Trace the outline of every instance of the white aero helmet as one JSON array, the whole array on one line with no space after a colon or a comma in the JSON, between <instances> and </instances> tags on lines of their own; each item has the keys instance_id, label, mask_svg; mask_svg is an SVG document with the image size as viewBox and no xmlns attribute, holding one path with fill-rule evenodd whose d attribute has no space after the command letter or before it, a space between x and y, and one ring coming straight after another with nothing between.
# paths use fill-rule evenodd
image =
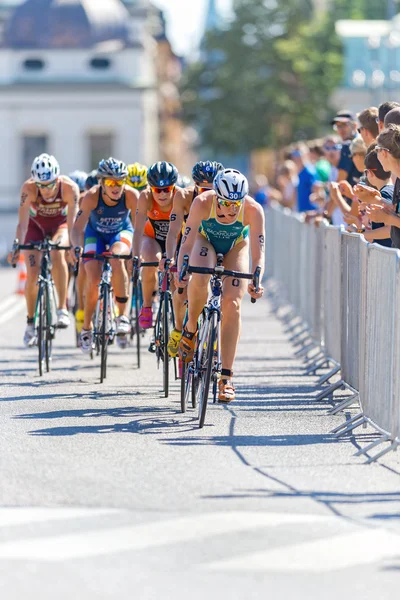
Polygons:
<instances>
[{"instance_id":1,"label":"white aero helmet","mask_svg":"<svg viewBox=\"0 0 400 600\"><path fill-rule=\"evenodd\" d=\"M213 187L218 197L224 200L231 201L243 201L249 190L248 180L240 171L232 169L226 169L218 172L213 181Z\"/></svg>"},{"instance_id":2,"label":"white aero helmet","mask_svg":"<svg viewBox=\"0 0 400 600\"><path fill-rule=\"evenodd\" d=\"M31 170L32 177L36 183L50 183L56 180L60 175L60 169L59 164L55 157L44 153L34 159Z\"/></svg>"}]
</instances>

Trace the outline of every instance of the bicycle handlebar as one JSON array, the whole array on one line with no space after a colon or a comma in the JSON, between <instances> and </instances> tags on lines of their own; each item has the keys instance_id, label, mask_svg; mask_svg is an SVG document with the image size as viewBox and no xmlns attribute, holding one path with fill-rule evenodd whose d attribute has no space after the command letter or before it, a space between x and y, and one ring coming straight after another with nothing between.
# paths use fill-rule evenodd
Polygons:
<instances>
[{"instance_id":1,"label":"bicycle handlebar","mask_svg":"<svg viewBox=\"0 0 400 600\"><path fill-rule=\"evenodd\" d=\"M39 243L29 244L19 244L15 246L15 249L20 250L34 250L43 251L47 249L46 247L47 243L43 248L43 242L37 242ZM49 249L52 250L69 250L73 247L69 246L61 246L57 244L52 243L48 243Z\"/></svg>"},{"instance_id":2,"label":"bicycle handlebar","mask_svg":"<svg viewBox=\"0 0 400 600\"><path fill-rule=\"evenodd\" d=\"M256 293L259 289L261 267L257 267L254 273L246 273L229 270L218 264L213 268L199 267L189 266L189 256L185 254L179 278L181 281L188 273L192 273L224 276L233 277L237 279L243 279L252 280ZM183 288L179 288L177 293L182 294L183 292ZM256 299L252 297L251 302L255 304Z\"/></svg>"}]
</instances>

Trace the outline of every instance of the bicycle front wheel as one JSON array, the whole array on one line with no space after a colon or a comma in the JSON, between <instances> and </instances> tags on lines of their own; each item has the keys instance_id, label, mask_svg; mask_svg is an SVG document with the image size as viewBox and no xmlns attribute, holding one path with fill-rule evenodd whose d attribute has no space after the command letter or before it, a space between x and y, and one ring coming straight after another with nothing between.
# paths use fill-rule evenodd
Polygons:
<instances>
[{"instance_id":1,"label":"bicycle front wheel","mask_svg":"<svg viewBox=\"0 0 400 600\"><path fill-rule=\"evenodd\" d=\"M49 372L51 368L52 345L52 341L54 334L54 329L52 309L52 304L50 296L51 292L47 286L46 288L44 296L46 300L45 305L45 336L44 343L46 371Z\"/></svg>"},{"instance_id":2,"label":"bicycle front wheel","mask_svg":"<svg viewBox=\"0 0 400 600\"><path fill-rule=\"evenodd\" d=\"M108 321L109 299L107 290L103 289L102 294L102 318L100 339L101 365L100 381L102 384L106 377L107 371L107 358L108 340L107 329Z\"/></svg>"},{"instance_id":3,"label":"bicycle front wheel","mask_svg":"<svg viewBox=\"0 0 400 600\"><path fill-rule=\"evenodd\" d=\"M167 399L169 392L169 357L167 347L169 336L169 306L167 293L165 293L163 297L162 310L162 338L161 342L162 346L163 368L163 382L164 394Z\"/></svg>"},{"instance_id":4,"label":"bicycle front wheel","mask_svg":"<svg viewBox=\"0 0 400 600\"><path fill-rule=\"evenodd\" d=\"M142 294L141 289L141 281L139 280L137 287L135 291L134 304L134 324L136 339L136 347L137 361L137 365L140 370L141 366L141 333L139 323L139 318Z\"/></svg>"},{"instance_id":5,"label":"bicycle front wheel","mask_svg":"<svg viewBox=\"0 0 400 600\"><path fill-rule=\"evenodd\" d=\"M36 307L37 331L38 359L39 375L43 376L44 367L45 349L45 339L46 333L45 329L46 311L46 300L44 292L43 285L39 285Z\"/></svg>"},{"instance_id":6,"label":"bicycle front wheel","mask_svg":"<svg viewBox=\"0 0 400 600\"><path fill-rule=\"evenodd\" d=\"M202 378L201 378L199 394L199 428L203 428L207 409L209 391L214 361L214 345L217 337L218 315L213 313L210 319L208 332L206 340L206 349L199 349L202 352L201 363Z\"/></svg>"}]
</instances>

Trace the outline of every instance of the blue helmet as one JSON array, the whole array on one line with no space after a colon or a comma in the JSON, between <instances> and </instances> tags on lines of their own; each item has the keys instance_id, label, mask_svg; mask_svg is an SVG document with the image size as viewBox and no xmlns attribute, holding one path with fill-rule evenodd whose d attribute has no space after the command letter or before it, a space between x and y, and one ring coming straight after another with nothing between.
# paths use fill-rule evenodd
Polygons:
<instances>
[{"instance_id":1,"label":"blue helmet","mask_svg":"<svg viewBox=\"0 0 400 600\"><path fill-rule=\"evenodd\" d=\"M224 167L221 163L213 161L198 161L194 166L192 171L192 175L193 181L197 184L201 186L202 183L212 184L216 175L220 171L224 170Z\"/></svg>"},{"instance_id":2,"label":"blue helmet","mask_svg":"<svg viewBox=\"0 0 400 600\"><path fill-rule=\"evenodd\" d=\"M106 160L101 160L98 167L97 172L97 178L108 178L124 180L128 177L128 172L127 167L124 162L118 160L111 157Z\"/></svg>"},{"instance_id":3,"label":"blue helmet","mask_svg":"<svg viewBox=\"0 0 400 600\"><path fill-rule=\"evenodd\" d=\"M149 185L153 187L166 187L177 184L178 174L178 170L172 163L161 161L153 164L148 170L147 177Z\"/></svg>"},{"instance_id":4,"label":"blue helmet","mask_svg":"<svg viewBox=\"0 0 400 600\"><path fill-rule=\"evenodd\" d=\"M98 184L97 171L98 170L92 170L88 175L86 180L85 185L86 190L88 190L97 185Z\"/></svg>"},{"instance_id":5,"label":"blue helmet","mask_svg":"<svg viewBox=\"0 0 400 600\"><path fill-rule=\"evenodd\" d=\"M76 183L78 185L80 192L85 192L86 188L87 173L79 170L75 170L68 175L70 179Z\"/></svg>"}]
</instances>

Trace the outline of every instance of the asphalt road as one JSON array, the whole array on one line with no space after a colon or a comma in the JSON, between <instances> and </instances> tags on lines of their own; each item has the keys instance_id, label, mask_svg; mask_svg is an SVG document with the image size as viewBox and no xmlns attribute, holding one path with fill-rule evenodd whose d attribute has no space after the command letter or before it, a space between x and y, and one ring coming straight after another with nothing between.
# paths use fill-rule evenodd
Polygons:
<instances>
[{"instance_id":1,"label":"asphalt road","mask_svg":"<svg viewBox=\"0 0 400 600\"><path fill-rule=\"evenodd\" d=\"M162 373L156 370L153 356L145 352L141 371L135 370L133 350L111 350L107 383L99 384L99 360L91 361L74 347L73 330L59 332L55 346L52 372L39 379L35 351L22 348L25 317L21 299L9 298L15 284L15 271L0 271L1 378L0 386L0 597L7 600L37 598L44 600L129 598L152 599L255 598L273 594L292 599L387 598L399 590L400 550L400 464L395 452L371 467L353 456L358 447L375 438L372 430L359 430L338 442L329 431L354 413L328 416L329 403L316 403L316 377L304 377L302 363L295 358L281 322L271 312L267 299L252 306L247 299L244 305L244 325L236 368L237 400L228 407L210 406L205 427L199 431L193 411L181 415L177 383L169 400L161 395Z\"/></svg>"}]
</instances>

